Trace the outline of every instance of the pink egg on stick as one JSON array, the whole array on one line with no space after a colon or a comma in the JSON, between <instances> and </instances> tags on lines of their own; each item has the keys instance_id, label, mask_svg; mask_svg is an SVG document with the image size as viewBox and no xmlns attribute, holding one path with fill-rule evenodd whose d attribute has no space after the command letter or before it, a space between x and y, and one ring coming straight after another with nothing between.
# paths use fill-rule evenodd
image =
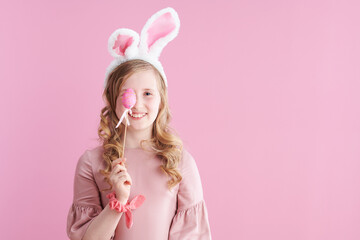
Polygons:
<instances>
[{"instance_id":1,"label":"pink egg on stick","mask_svg":"<svg viewBox=\"0 0 360 240\"><path fill-rule=\"evenodd\" d=\"M122 103L125 108L125 110L122 115L116 127L114 128L118 128L125 117L127 125L130 125L130 123L128 120L128 115L127 117L128 112L132 113L131 110L131 109L136 103L136 95L135 91L131 88L127 88L121 97L121 99Z\"/></svg>"},{"instance_id":2,"label":"pink egg on stick","mask_svg":"<svg viewBox=\"0 0 360 240\"><path fill-rule=\"evenodd\" d=\"M132 114L131 109L136 103L136 95L135 91L131 88L127 88L121 97L122 103L125 108L125 109L116 127L117 128L118 128L123 120L124 119L126 120L124 134L123 149L121 158L122 157L124 157L125 144L126 136L127 125L130 125L130 123L128 119L128 115L129 111Z\"/></svg>"},{"instance_id":3,"label":"pink egg on stick","mask_svg":"<svg viewBox=\"0 0 360 240\"><path fill-rule=\"evenodd\" d=\"M126 89L122 97L122 103L125 108L130 109L136 104L136 96L135 91L131 88L127 88L129 89Z\"/></svg>"}]
</instances>

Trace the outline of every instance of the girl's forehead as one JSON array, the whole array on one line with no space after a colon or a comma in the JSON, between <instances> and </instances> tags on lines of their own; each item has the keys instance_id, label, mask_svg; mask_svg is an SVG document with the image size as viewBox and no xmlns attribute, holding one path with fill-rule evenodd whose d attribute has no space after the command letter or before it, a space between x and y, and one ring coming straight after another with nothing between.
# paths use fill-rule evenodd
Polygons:
<instances>
[{"instance_id":1,"label":"girl's forehead","mask_svg":"<svg viewBox=\"0 0 360 240\"><path fill-rule=\"evenodd\" d=\"M137 91L144 89L150 89L157 90L158 88L157 89L158 82L157 77L152 70L145 70L143 71L135 72L127 78L124 84L121 89L121 90L129 88L133 88L136 92Z\"/></svg>"}]
</instances>

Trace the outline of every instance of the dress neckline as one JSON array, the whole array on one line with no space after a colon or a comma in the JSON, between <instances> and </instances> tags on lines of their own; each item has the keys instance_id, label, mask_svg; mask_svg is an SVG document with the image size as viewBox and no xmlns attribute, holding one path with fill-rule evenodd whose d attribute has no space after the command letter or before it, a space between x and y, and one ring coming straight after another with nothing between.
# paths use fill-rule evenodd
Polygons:
<instances>
[{"instance_id":1,"label":"dress neckline","mask_svg":"<svg viewBox=\"0 0 360 240\"><path fill-rule=\"evenodd\" d=\"M140 147L134 148L128 148L126 146L124 151L129 152L142 152L151 154L155 154L156 152L153 150L148 149L144 149Z\"/></svg>"}]
</instances>

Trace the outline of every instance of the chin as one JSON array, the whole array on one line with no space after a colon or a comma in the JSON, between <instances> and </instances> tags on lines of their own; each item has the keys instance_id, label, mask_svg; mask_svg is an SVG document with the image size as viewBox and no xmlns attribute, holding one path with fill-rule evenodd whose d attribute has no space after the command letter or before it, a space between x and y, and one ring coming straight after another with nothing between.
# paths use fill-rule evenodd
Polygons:
<instances>
[{"instance_id":1,"label":"chin","mask_svg":"<svg viewBox=\"0 0 360 240\"><path fill-rule=\"evenodd\" d=\"M138 126L135 124L131 124L128 128L129 130L136 131L143 131L152 130L152 126Z\"/></svg>"}]
</instances>

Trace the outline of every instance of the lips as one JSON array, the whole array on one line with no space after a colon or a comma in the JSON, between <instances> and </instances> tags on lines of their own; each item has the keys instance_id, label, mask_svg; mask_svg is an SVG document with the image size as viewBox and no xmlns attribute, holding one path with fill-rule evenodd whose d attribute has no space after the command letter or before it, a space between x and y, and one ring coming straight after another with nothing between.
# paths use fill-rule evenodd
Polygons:
<instances>
[{"instance_id":1,"label":"lips","mask_svg":"<svg viewBox=\"0 0 360 240\"><path fill-rule=\"evenodd\" d=\"M129 111L130 118L131 117L133 119L140 119L144 117L147 113L142 113L132 112L131 115Z\"/></svg>"},{"instance_id":2,"label":"lips","mask_svg":"<svg viewBox=\"0 0 360 240\"><path fill-rule=\"evenodd\" d=\"M133 115L134 114L146 114L146 112L139 112L131 111Z\"/></svg>"}]
</instances>

